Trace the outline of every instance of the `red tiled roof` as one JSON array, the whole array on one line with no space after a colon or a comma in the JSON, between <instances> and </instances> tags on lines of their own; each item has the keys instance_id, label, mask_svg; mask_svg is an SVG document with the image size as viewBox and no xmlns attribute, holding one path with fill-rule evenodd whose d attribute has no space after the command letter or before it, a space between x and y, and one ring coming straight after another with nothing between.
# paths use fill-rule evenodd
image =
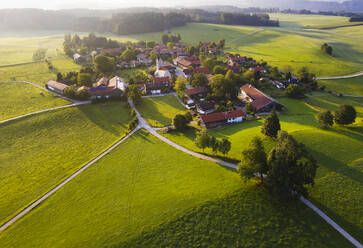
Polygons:
<instances>
[{"instance_id":1,"label":"red tiled roof","mask_svg":"<svg viewBox=\"0 0 363 248\"><path fill-rule=\"evenodd\" d=\"M210 73L208 68L204 67L197 67L199 68L194 68L193 71L195 74L208 74Z\"/></svg>"},{"instance_id":2,"label":"red tiled roof","mask_svg":"<svg viewBox=\"0 0 363 248\"><path fill-rule=\"evenodd\" d=\"M155 83L159 83L170 82L170 81L169 77L154 77L153 82Z\"/></svg>"},{"instance_id":3,"label":"red tiled roof","mask_svg":"<svg viewBox=\"0 0 363 248\"><path fill-rule=\"evenodd\" d=\"M246 114L241 110L234 110L232 111L222 112L209 114L200 116L203 122L205 123L209 123L214 122L221 121L233 118L242 117Z\"/></svg>"},{"instance_id":4,"label":"red tiled roof","mask_svg":"<svg viewBox=\"0 0 363 248\"><path fill-rule=\"evenodd\" d=\"M268 96L251 85L250 84L246 84L241 87L241 90L245 92L251 99L252 97L252 105L258 110L275 101L275 100Z\"/></svg>"},{"instance_id":5,"label":"red tiled roof","mask_svg":"<svg viewBox=\"0 0 363 248\"><path fill-rule=\"evenodd\" d=\"M117 88L113 87L98 87L96 88L90 88L90 93L92 96L97 95L107 94L115 90Z\"/></svg>"},{"instance_id":6,"label":"red tiled roof","mask_svg":"<svg viewBox=\"0 0 363 248\"><path fill-rule=\"evenodd\" d=\"M194 60L190 62L194 65L201 65L201 61L199 60Z\"/></svg>"},{"instance_id":7,"label":"red tiled roof","mask_svg":"<svg viewBox=\"0 0 363 248\"><path fill-rule=\"evenodd\" d=\"M190 95L195 95L205 93L207 92L207 89L203 87L198 87L200 88L196 88L188 89L186 93L188 94L186 95L192 96Z\"/></svg>"},{"instance_id":8,"label":"red tiled roof","mask_svg":"<svg viewBox=\"0 0 363 248\"><path fill-rule=\"evenodd\" d=\"M182 59L178 57L179 58L174 59L174 63L175 62L185 67L187 67L193 64L192 63L192 62L188 60Z\"/></svg>"}]
</instances>

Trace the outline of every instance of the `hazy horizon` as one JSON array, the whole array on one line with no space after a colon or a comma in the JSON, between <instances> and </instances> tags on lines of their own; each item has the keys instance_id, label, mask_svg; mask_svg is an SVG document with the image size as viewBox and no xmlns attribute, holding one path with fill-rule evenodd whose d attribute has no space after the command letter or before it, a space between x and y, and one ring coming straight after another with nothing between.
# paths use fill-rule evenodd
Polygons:
<instances>
[{"instance_id":1,"label":"hazy horizon","mask_svg":"<svg viewBox=\"0 0 363 248\"><path fill-rule=\"evenodd\" d=\"M195 0L156 0L152 1L138 0L128 1L130 0L109 0L105 1L99 0L34 0L31 1L27 0L12 0L14 1L0 2L0 9L13 8L30 8L53 9L55 10L60 9L71 9L75 8L98 9L124 8L133 7L189 7L205 5L231 5L239 7L248 7L252 6L257 7L265 7L261 5L261 1L257 0L236 0L238 1L228 0L222 3L218 0L201 0L196 2ZM264 3L266 5L276 2L275 0L265 0ZM319 0L323 1L342 2L342 0ZM288 1L290 0L283 0Z\"/></svg>"}]
</instances>

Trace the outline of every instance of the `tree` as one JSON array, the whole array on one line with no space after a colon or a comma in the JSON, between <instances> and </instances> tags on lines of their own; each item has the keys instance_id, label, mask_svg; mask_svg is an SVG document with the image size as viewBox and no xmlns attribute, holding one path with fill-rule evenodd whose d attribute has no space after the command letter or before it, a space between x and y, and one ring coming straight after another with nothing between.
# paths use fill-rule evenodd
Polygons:
<instances>
[{"instance_id":1,"label":"tree","mask_svg":"<svg viewBox=\"0 0 363 248\"><path fill-rule=\"evenodd\" d=\"M70 86L66 88L65 87L64 92L65 96L70 97L68 98L75 99L76 97L76 93L77 95L76 88L74 86Z\"/></svg>"},{"instance_id":2,"label":"tree","mask_svg":"<svg viewBox=\"0 0 363 248\"><path fill-rule=\"evenodd\" d=\"M161 37L162 42L166 45L167 44L169 40L169 36L166 34L162 34Z\"/></svg>"},{"instance_id":3,"label":"tree","mask_svg":"<svg viewBox=\"0 0 363 248\"><path fill-rule=\"evenodd\" d=\"M93 82L92 79L92 75L88 73L78 73L77 80L77 84L80 86L87 86L91 87Z\"/></svg>"},{"instance_id":4,"label":"tree","mask_svg":"<svg viewBox=\"0 0 363 248\"><path fill-rule=\"evenodd\" d=\"M330 55L332 55L333 51L333 48L329 45L326 43L325 43L321 46L321 50L326 53Z\"/></svg>"},{"instance_id":5,"label":"tree","mask_svg":"<svg viewBox=\"0 0 363 248\"><path fill-rule=\"evenodd\" d=\"M180 114L177 114L173 119L173 124L176 130L182 131L183 130L187 127L187 124L188 122L185 116Z\"/></svg>"},{"instance_id":6,"label":"tree","mask_svg":"<svg viewBox=\"0 0 363 248\"><path fill-rule=\"evenodd\" d=\"M217 46L219 49L223 49L225 45L225 39L220 39L217 44Z\"/></svg>"},{"instance_id":7,"label":"tree","mask_svg":"<svg viewBox=\"0 0 363 248\"><path fill-rule=\"evenodd\" d=\"M284 91L285 95L292 98L299 98L303 96L304 96L303 91L300 86L299 86L296 84L290 84Z\"/></svg>"},{"instance_id":8,"label":"tree","mask_svg":"<svg viewBox=\"0 0 363 248\"><path fill-rule=\"evenodd\" d=\"M193 119L193 117L189 111L187 112L186 112L184 116L186 119L189 124Z\"/></svg>"},{"instance_id":9,"label":"tree","mask_svg":"<svg viewBox=\"0 0 363 248\"><path fill-rule=\"evenodd\" d=\"M224 138L223 138L221 142L219 143L218 150L224 155L228 154L229 150L230 152L231 147L231 143L228 139Z\"/></svg>"},{"instance_id":10,"label":"tree","mask_svg":"<svg viewBox=\"0 0 363 248\"><path fill-rule=\"evenodd\" d=\"M195 138L195 143L197 147L202 149L204 153L204 150L207 146L208 148L210 138L209 134L208 134L206 129L202 129L197 135L196 140Z\"/></svg>"},{"instance_id":11,"label":"tree","mask_svg":"<svg viewBox=\"0 0 363 248\"><path fill-rule=\"evenodd\" d=\"M211 72L216 64L216 60L211 58L207 58L202 61L202 66L208 68Z\"/></svg>"},{"instance_id":12,"label":"tree","mask_svg":"<svg viewBox=\"0 0 363 248\"><path fill-rule=\"evenodd\" d=\"M193 74L190 78L190 84L194 87L205 87L207 86L209 82L207 76L204 74L196 73L198 74Z\"/></svg>"},{"instance_id":13,"label":"tree","mask_svg":"<svg viewBox=\"0 0 363 248\"><path fill-rule=\"evenodd\" d=\"M184 94L187 88L186 85L186 80L181 76L179 76L175 82L175 84L174 89L175 89L177 93L179 98L182 99L184 98Z\"/></svg>"},{"instance_id":14,"label":"tree","mask_svg":"<svg viewBox=\"0 0 363 248\"><path fill-rule=\"evenodd\" d=\"M334 121L334 117L332 113L329 111L323 111L318 114L318 121L322 126L326 127L333 126Z\"/></svg>"},{"instance_id":15,"label":"tree","mask_svg":"<svg viewBox=\"0 0 363 248\"><path fill-rule=\"evenodd\" d=\"M245 109L246 113L250 115L254 115L255 114L257 110L256 109L250 101L245 107Z\"/></svg>"},{"instance_id":16,"label":"tree","mask_svg":"<svg viewBox=\"0 0 363 248\"><path fill-rule=\"evenodd\" d=\"M146 44L147 48L154 48L156 43L154 42L156 41L151 40L149 41L147 41Z\"/></svg>"},{"instance_id":17,"label":"tree","mask_svg":"<svg viewBox=\"0 0 363 248\"><path fill-rule=\"evenodd\" d=\"M63 80L63 76L59 71L57 74L57 81L59 82Z\"/></svg>"},{"instance_id":18,"label":"tree","mask_svg":"<svg viewBox=\"0 0 363 248\"><path fill-rule=\"evenodd\" d=\"M239 172L241 177L245 177L248 179L254 178L257 173L260 177L261 184L263 181L264 175L266 175L268 171L267 159L267 155L265 152L264 147L260 138L254 137L250 143L248 148L242 151L242 159L239 165Z\"/></svg>"},{"instance_id":19,"label":"tree","mask_svg":"<svg viewBox=\"0 0 363 248\"><path fill-rule=\"evenodd\" d=\"M219 65L215 65L217 66L214 66L213 70L213 74L225 74L225 71L223 67Z\"/></svg>"},{"instance_id":20,"label":"tree","mask_svg":"<svg viewBox=\"0 0 363 248\"><path fill-rule=\"evenodd\" d=\"M267 176L267 185L270 192L282 198L291 198L301 196L299 195L307 196L308 192L306 186L309 185L314 185L314 179L316 174L317 166L316 160L311 155L304 145L298 142L291 136L287 134L288 133L283 131L278 133L277 146L271 150L268 159L269 170Z\"/></svg>"},{"instance_id":21,"label":"tree","mask_svg":"<svg viewBox=\"0 0 363 248\"><path fill-rule=\"evenodd\" d=\"M82 90L78 91L77 92L77 98L80 100L85 100L89 99L90 95L89 91L85 89Z\"/></svg>"},{"instance_id":22,"label":"tree","mask_svg":"<svg viewBox=\"0 0 363 248\"><path fill-rule=\"evenodd\" d=\"M131 62L129 61L136 60L137 51L133 49L129 48L127 49L122 53L121 58L124 61Z\"/></svg>"},{"instance_id":23,"label":"tree","mask_svg":"<svg viewBox=\"0 0 363 248\"><path fill-rule=\"evenodd\" d=\"M355 108L351 105L342 105L335 111L334 116L334 122L340 125L348 125L354 123L356 118L356 112Z\"/></svg>"},{"instance_id":24,"label":"tree","mask_svg":"<svg viewBox=\"0 0 363 248\"><path fill-rule=\"evenodd\" d=\"M102 55L99 55L95 58L94 63L95 71L101 73L105 74L106 73L113 71L114 67L114 61L113 59Z\"/></svg>"},{"instance_id":25,"label":"tree","mask_svg":"<svg viewBox=\"0 0 363 248\"><path fill-rule=\"evenodd\" d=\"M228 83L228 79L227 81L224 76L220 74L217 74L211 77L211 80L208 85L211 89L212 93L211 94L212 96L217 98L230 97L230 96L231 95L227 96Z\"/></svg>"},{"instance_id":26,"label":"tree","mask_svg":"<svg viewBox=\"0 0 363 248\"><path fill-rule=\"evenodd\" d=\"M37 49L33 54L33 58L32 56L33 61L37 61L44 60L46 56L47 50L46 48L41 48Z\"/></svg>"},{"instance_id":27,"label":"tree","mask_svg":"<svg viewBox=\"0 0 363 248\"><path fill-rule=\"evenodd\" d=\"M214 136L211 136L209 142L209 146L212 150L215 155L218 151L218 150L220 143Z\"/></svg>"},{"instance_id":28,"label":"tree","mask_svg":"<svg viewBox=\"0 0 363 248\"><path fill-rule=\"evenodd\" d=\"M261 132L267 136L272 137L276 137L278 133L279 129L280 131L281 129L278 117L275 111L274 109L271 114L265 119Z\"/></svg>"},{"instance_id":29,"label":"tree","mask_svg":"<svg viewBox=\"0 0 363 248\"><path fill-rule=\"evenodd\" d=\"M174 46L173 42L168 42L167 44L167 48L170 50L171 50L175 47Z\"/></svg>"},{"instance_id":30,"label":"tree","mask_svg":"<svg viewBox=\"0 0 363 248\"><path fill-rule=\"evenodd\" d=\"M137 87L139 86L135 84L128 86L128 97L132 100L135 105L137 105L141 100L141 92L139 87Z\"/></svg>"}]
</instances>

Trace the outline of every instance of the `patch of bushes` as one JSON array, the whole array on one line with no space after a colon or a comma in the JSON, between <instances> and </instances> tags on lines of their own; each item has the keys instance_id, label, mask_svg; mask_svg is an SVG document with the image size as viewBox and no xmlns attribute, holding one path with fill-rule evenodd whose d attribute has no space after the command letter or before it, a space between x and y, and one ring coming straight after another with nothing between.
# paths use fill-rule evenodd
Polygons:
<instances>
[{"instance_id":1,"label":"patch of bushes","mask_svg":"<svg viewBox=\"0 0 363 248\"><path fill-rule=\"evenodd\" d=\"M331 46L326 43L325 43L321 46L321 50L326 53L330 55L334 54L333 53L333 49L332 46Z\"/></svg>"}]
</instances>

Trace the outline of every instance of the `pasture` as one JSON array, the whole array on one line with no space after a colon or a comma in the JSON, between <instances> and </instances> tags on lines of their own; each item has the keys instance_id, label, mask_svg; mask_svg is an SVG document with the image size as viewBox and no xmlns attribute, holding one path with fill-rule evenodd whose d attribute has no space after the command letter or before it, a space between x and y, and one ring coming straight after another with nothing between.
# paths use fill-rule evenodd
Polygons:
<instances>
[{"instance_id":1,"label":"pasture","mask_svg":"<svg viewBox=\"0 0 363 248\"><path fill-rule=\"evenodd\" d=\"M172 124L172 120L176 114L182 114L186 113L187 109L182 106L178 101L175 96L169 96L155 97L147 98L143 98L141 103L137 107L140 113L151 126L158 127L163 127L168 126Z\"/></svg>"},{"instance_id":2,"label":"pasture","mask_svg":"<svg viewBox=\"0 0 363 248\"><path fill-rule=\"evenodd\" d=\"M29 84L17 83L6 83L8 84L0 83L0 120L3 120L17 116L28 113L44 109L70 104L71 103L67 101L54 95Z\"/></svg>"},{"instance_id":3,"label":"pasture","mask_svg":"<svg viewBox=\"0 0 363 248\"><path fill-rule=\"evenodd\" d=\"M363 76L359 77L357 77L348 79L344 79L324 80L320 80L318 81L319 85L323 85L327 87L325 88L334 92L351 95L358 95L362 96L363 94Z\"/></svg>"},{"instance_id":4,"label":"pasture","mask_svg":"<svg viewBox=\"0 0 363 248\"><path fill-rule=\"evenodd\" d=\"M0 246L5 247L66 247L70 246L85 247L152 247L185 245L195 247L199 246L218 247L218 244L241 244L274 247L288 246L293 247L303 246L324 247L349 247L348 243L336 232L310 210L299 203L281 208L281 203L271 197L255 185L241 181L237 173L210 162L200 160L180 152L160 141L144 131L140 131L68 184L60 191L20 221L0 235Z\"/></svg>"},{"instance_id":5,"label":"pasture","mask_svg":"<svg viewBox=\"0 0 363 248\"><path fill-rule=\"evenodd\" d=\"M17 212L54 186L111 145L123 136L130 118L125 103L111 102L104 105L90 105L53 111L21 119L0 125L0 223L4 222Z\"/></svg>"}]
</instances>

